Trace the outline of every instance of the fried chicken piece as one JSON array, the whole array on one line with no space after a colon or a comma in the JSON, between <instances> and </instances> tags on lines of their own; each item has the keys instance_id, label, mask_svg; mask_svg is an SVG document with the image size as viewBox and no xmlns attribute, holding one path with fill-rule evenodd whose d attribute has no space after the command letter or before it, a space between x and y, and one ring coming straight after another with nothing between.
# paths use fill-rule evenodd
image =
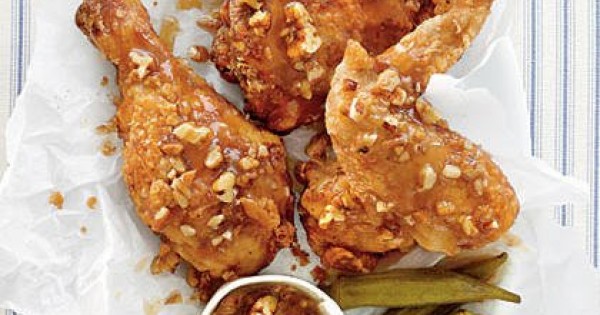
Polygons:
<instances>
[{"instance_id":1,"label":"fried chicken piece","mask_svg":"<svg viewBox=\"0 0 600 315\"><path fill-rule=\"evenodd\" d=\"M308 151L313 159L301 169L308 186L303 196L304 222L311 245L327 266L353 271L365 272L373 269L382 254L395 250L406 252L417 244L428 250L453 255L464 249L478 248L497 239L510 228L519 210L518 200L506 178L488 154L465 138L450 129L434 108L420 97L432 74L444 72L457 61L481 28L489 12L491 0L456 0L440 15L426 21L397 44L376 58L371 57L358 42L350 42L342 62L336 71L326 106L326 125L335 155L328 153L326 140L314 140Z\"/></svg>"},{"instance_id":2,"label":"fried chicken piece","mask_svg":"<svg viewBox=\"0 0 600 315\"><path fill-rule=\"evenodd\" d=\"M288 131L300 125L322 118L323 106L334 70L341 60L348 40L352 39L361 42L368 50L376 55L396 43L422 21L433 14L431 0L331 0L325 1L303 0L226 0L221 11L223 25L218 32L213 44L213 59L225 78L239 82L247 100L245 110L264 123L270 129L281 132Z\"/></svg>"},{"instance_id":3,"label":"fried chicken piece","mask_svg":"<svg viewBox=\"0 0 600 315\"><path fill-rule=\"evenodd\" d=\"M294 234L294 228L290 221L292 214L289 180L286 170L286 156L280 138L251 124L236 109L214 90L183 61L175 58L161 42L153 30L147 13L139 0L85 0L77 12L76 21L80 29L117 68L121 96L116 117L120 137L124 140L123 160L123 174L138 214L142 221L158 234L166 245L153 265L156 270L173 269L179 256L191 264L194 268L217 281L253 274L271 262L279 248L288 246Z\"/></svg>"}]
</instances>

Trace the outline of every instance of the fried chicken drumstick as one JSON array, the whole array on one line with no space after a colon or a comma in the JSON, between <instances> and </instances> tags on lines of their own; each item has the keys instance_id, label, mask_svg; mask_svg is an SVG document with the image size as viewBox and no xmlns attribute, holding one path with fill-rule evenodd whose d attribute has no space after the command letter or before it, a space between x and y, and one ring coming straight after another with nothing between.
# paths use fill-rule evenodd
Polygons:
<instances>
[{"instance_id":1,"label":"fried chicken drumstick","mask_svg":"<svg viewBox=\"0 0 600 315\"><path fill-rule=\"evenodd\" d=\"M336 71L326 105L326 127L336 156L326 152L328 137L314 138L307 151L312 158L301 170L308 187L303 196L304 220L310 243L325 265L345 270L365 272L373 269L383 254L392 251L406 252L417 244L428 250L453 255L464 249L478 248L497 239L511 227L519 209L517 197L507 180L488 154L460 135L452 131L431 105L420 97L432 74L445 72L457 61L481 28L488 14L492 0L450 0L444 13L424 22L413 32L375 59L357 42L350 42L342 62Z\"/></svg>"},{"instance_id":2,"label":"fried chicken drumstick","mask_svg":"<svg viewBox=\"0 0 600 315\"><path fill-rule=\"evenodd\" d=\"M139 0L85 0L77 12L76 21L80 29L103 54L117 67L119 88L122 96L116 116L120 138L124 141L123 160L123 174L138 214L144 223L161 236L163 243L159 259L173 269L181 257L209 278L226 280L255 273L271 262L278 250L289 245L295 231L289 220L292 214L291 200L283 144L277 136L257 128L247 121L239 112L181 60L175 58L161 42L153 30L147 13Z\"/></svg>"},{"instance_id":3,"label":"fried chicken drumstick","mask_svg":"<svg viewBox=\"0 0 600 315\"><path fill-rule=\"evenodd\" d=\"M239 81L247 100L245 110L264 123L270 129L282 132L288 131L300 125L322 118L323 106L334 70L341 60L348 40L358 40L371 53L378 54L397 42L423 20L433 15L433 0L296 0L226 0L221 11L223 26L218 32L213 44L213 51L215 63L225 77L232 81Z\"/></svg>"}]
</instances>

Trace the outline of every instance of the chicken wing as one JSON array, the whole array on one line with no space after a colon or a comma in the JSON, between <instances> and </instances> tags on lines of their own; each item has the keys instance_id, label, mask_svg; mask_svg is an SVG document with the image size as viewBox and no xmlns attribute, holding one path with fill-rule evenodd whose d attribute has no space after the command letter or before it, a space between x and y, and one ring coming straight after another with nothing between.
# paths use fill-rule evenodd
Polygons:
<instances>
[{"instance_id":1,"label":"chicken wing","mask_svg":"<svg viewBox=\"0 0 600 315\"><path fill-rule=\"evenodd\" d=\"M170 267L176 265L180 257L211 279L228 279L255 273L271 261L279 249L289 245L294 236L294 228L290 221L292 213L289 180L286 170L286 156L280 138L249 123L235 108L216 92L183 61L175 58L161 42L151 26L147 12L139 0L85 0L77 12L76 21L80 29L117 68L121 97L116 116L120 136L124 142L123 156L124 160L123 175L140 219L160 236L164 243L161 249L161 256Z\"/></svg>"},{"instance_id":2,"label":"chicken wing","mask_svg":"<svg viewBox=\"0 0 600 315\"><path fill-rule=\"evenodd\" d=\"M341 60L348 40L352 39L361 42L371 53L378 54L395 43L422 21L433 14L432 0L330 0L326 1L304 0L226 0L221 11L223 26L218 32L213 44L213 59L224 76L233 81L239 81L247 99L245 110L264 123L270 129L281 132L288 131L297 126L322 118L324 102L329 89L333 71Z\"/></svg>"},{"instance_id":3,"label":"chicken wing","mask_svg":"<svg viewBox=\"0 0 600 315\"><path fill-rule=\"evenodd\" d=\"M519 210L518 200L506 178L487 153L460 135L452 131L431 105L419 97L432 74L443 72L455 63L479 31L488 14L492 0L452 0L442 14L424 22L413 32L375 59L357 42L350 42L342 62L336 71L326 105L326 125L335 155L327 152L327 137L314 139L308 151L313 160L303 166L302 174L309 185L303 196L304 222L312 246L326 265L353 271L367 271L374 268L382 254L394 250L407 251L417 244L426 249L452 255L463 249L478 248L497 239L510 228Z\"/></svg>"}]
</instances>

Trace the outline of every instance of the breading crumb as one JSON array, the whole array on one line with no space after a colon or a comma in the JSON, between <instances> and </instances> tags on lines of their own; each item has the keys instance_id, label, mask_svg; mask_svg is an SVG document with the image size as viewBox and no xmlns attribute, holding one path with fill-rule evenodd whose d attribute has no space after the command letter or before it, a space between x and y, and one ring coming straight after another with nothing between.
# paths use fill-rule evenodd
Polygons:
<instances>
[{"instance_id":1,"label":"breading crumb","mask_svg":"<svg viewBox=\"0 0 600 315\"><path fill-rule=\"evenodd\" d=\"M110 139L106 139L102 142L101 149L101 153L105 156L111 156L115 154L117 149L117 148L114 142Z\"/></svg>"},{"instance_id":2,"label":"breading crumb","mask_svg":"<svg viewBox=\"0 0 600 315\"><path fill-rule=\"evenodd\" d=\"M177 290L173 290L165 299L163 303L165 305L176 304L180 304L184 301L183 300L181 293Z\"/></svg>"},{"instance_id":3,"label":"breading crumb","mask_svg":"<svg viewBox=\"0 0 600 315\"><path fill-rule=\"evenodd\" d=\"M104 135L110 134L116 132L117 128L116 123L114 119L111 119L111 120L104 124L97 126L96 129L95 128L97 134Z\"/></svg>"},{"instance_id":4,"label":"breading crumb","mask_svg":"<svg viewBox=\"0 0 600 315\"><path fill-rule=\"evenodd\" d=\"M98 203L97 197L93 196L91 196L87 198L86 203L87 207L92 210L94 210L96 209L97 201Z\"/></svg>"},{"instance_id":5,"label":"breading crumb","mask_svg":"<svg viewBox=\"0 0 600 315\"><path fill-rule=\"evenodd\" d=\"M322 283L326 280L327 274L326 275L326 270L320 266L317 266L311 271L311 275L316 282L318 283Z\"/></svg>"},{"instance_id":6,"label":"breading crumb","mask_svg":"<svg viewBox=\"0 0 600 315\"><path fill-rule=\"evenodd\" d=\"M64 198L64 197L61 192L56 191L51 193L48 200L50 204L56 207L56 209L60 210L63 208Z\"/></svg>"}]
</instances>

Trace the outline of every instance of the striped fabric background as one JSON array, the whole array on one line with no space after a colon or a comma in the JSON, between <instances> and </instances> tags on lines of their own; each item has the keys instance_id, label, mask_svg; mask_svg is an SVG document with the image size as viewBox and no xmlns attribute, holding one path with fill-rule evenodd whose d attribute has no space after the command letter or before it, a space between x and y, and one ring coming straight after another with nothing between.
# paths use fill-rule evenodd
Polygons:
<instances>
[{"instance_id":1,"label":"striped fabric background","mask_svg":"<svg viewBox=\"0 0 600 315\"><path fill-rule=\"evenodd\" d=\"M532 153L546 161L564 174L572 175L590 184L590 203L557 207L554 213L558 224L575 227L581 240L581 246L587 250L590 263L600 268L599 241L599 214L600 180L599 176L600 156L600 56L599 28L600 24L600 0L523 0L519 7L515 24L512 31L513 39L521 63L531 120ZM31 5L29 0L1 0L0 7L0 122L3 126L13 107L26 78L26 69L31 51ZM0 173L5 168L4 146L5 142L2 135L0 142ZM6 311L8 315L14 315L12 311Z\"/></svg>"},{"instance_id":2,"label":"striped fabric background","mask_svg":"<svg viewBox=\"0 0 600 315\"><path fill-rule=\"evenodd\" d=\"M590 262L596 267L600 267L599 245L599 184L598 169L600 161L599 149L600 143L600 61L598 35L598 27L600 20L600 0L525 0L519 10L516 26L513 31L513 39L522 63L523 76L531 119L532 154L543 159L564 174L574 176L589 183L590 199L588 204L562 206L555 209L555 218L560 225L574 226L578 232L582 245L586 248Z\"/></svg>"}]
</instances>

